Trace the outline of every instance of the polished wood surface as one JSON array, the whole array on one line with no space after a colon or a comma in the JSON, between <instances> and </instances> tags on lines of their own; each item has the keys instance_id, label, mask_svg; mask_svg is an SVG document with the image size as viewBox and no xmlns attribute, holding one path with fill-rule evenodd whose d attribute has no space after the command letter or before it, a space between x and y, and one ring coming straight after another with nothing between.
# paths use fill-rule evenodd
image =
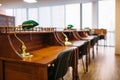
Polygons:
<instances>
[{"instance_id":1,"label":"polished wood surface","mask_svg":"<svg viewBox=\"0 0 120 80\"><path fill-rule=\"evenodd\" d=\"M9 79L14 80L48 80L48 78L47 73L48 75L47 69L49 64L54 62L54 61L59 53L64 50L71 49L73 49L74 48L75 50L75 47L71 47L59 46L53 46L45 48L38 50L30 52L33 54L33 58L24 60L19 61L21 60L4 59L2 59L4 64L3 66L5 67L3 68L5 72L4 71L4 76L5 80L11 80ZM76 61L75 57L73 61L75 62Z\"/></svg>"},{"instance_id":2,"label":"polished wood surface","mask_svg":"<svg viewBox=\"0 0 120 80\"><path fill-rule=\"evenodd\" d=\"M79 76L81 75L81 80L120 80L120 78L119 74L120 74L119 70L120 64L119 65L120 60L120 56L116 56L115 54L115 50L114 47L102 47L104 46L100 47L99 45L98 50L98 55L96 55L96 57L91 63L89 67L90 70L89 71L87 74L83 74L79 74Z\"/></svg>"},{"instance_id":3,"label":"polished wood surface","mask_svg":"<svg viewBox=\"0 0 120 80\"><path fill-rule=\"evenodd\" d=\"M54 61L60 52L64 50L76 48L77 47L73 47L61 46L51 46L49 47L44 48L37 50L32 51L29 53L33 54L33 58L29 61L33 62L43 64L45 65L50 63Z\"/></svg>"}]
</instances>

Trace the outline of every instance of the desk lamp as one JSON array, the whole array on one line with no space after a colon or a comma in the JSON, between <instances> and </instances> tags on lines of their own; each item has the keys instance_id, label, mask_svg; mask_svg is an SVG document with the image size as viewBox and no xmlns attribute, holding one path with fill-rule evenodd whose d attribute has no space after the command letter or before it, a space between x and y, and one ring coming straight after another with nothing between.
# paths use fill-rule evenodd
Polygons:
<instances>
[{"instance_id":1,"label":"desk lamp","mask_svg":"<svg viewBox=\"0 0 120 80\"><path fill-rule=\"evenodd\" d=\"M67 27L67 29L72 29L74 26L72 24L68 24Z\"/></svg>"},{"instance_id":2,"label":"desk lamp","mask_svg":"<svg viewBox=\"0 0 120 80\"><path fill-rule=\"evenodd\" d=\"M22 48L22 53L21 54L23 58L23 59L28 57L32 57L34 55L29 54L31 53L26 52L26 47L24 43L16 34L16 33L15 31L14 36L17 37L15 38L19 40L22 45L21 50ZM34 27L38 25L39 25L36 21L32 20L30 20L23 22L22 25L19 26L22 27L24 29L29 29Z\"/></svg>"},{"instance_id":3,"label":"desk lamp","mask_svg":"<svg viewBox=\"0 0 120 80\"><path fill-rule=\"evenodd\" d=\"M68 39L67 35L63 32L62 33L65 37L65 43L64 41L65 46L73 45L72 44L72 43L68 41Z\"/></svg>"}]
</instances>

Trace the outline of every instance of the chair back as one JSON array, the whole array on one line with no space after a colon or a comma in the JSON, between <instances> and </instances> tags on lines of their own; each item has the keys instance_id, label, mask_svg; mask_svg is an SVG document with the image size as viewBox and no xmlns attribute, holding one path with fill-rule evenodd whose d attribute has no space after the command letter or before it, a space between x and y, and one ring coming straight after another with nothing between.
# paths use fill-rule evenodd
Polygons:
<instances>
[{"instance_id":1,"label":"chair back","mask_svg":"<svg viewBox=\"0 0 120 80\"><path fill-rule=\"evenodd\" d=\"M71 62L71 57L73 57L73 49L69 49L69 50L62 51L58 56L55 62L55 67L54 65L55 69L55 71L54 74L55 72L54 79L57 79L63 77L66 73Z\"/></svg>"},{"instance_id":2,"label":"chair back","mask_svg":"<svg viewBox=\"0 0 120 80\"><path fill-rule=\"evenodd\" d=\"M83 55L87 55L87 49L89 42L85 42L84 45L82 45L79 49L79 59L82 58Z\"/></svg>"}]
</instances>

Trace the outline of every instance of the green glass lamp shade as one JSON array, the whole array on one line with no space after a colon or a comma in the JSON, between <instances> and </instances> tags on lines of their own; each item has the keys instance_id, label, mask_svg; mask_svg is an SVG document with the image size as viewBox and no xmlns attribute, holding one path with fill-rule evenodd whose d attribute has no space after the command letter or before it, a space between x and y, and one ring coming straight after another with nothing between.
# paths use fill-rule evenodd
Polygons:
<instances>
[{"instance_id":1,"label":"green glass lamp shade","mask_svg":"<svg viewBox=\"0 0 120 80\"><path fill-rule=\"evenodd\" d=\"M88 31L92 30L88 27L85 27L84 30Z\"/></svg>"},{"instance_id":2,"label":"green glass lamp shade","mask_svg":"<svg viewBox=\"0 0 120 80\"><path fill-rule=\"evenodd\" d=\"M71 24L68 24L67 27L67 29L72 29L70 28L75 27Z\"/></svg>"},{"instance_id":3,"label":"green glass lamp shade","mask_svg":"<svg viewBox=\"0 0 120 80\"><path fill-rule=\"evenodd\" d=\"M33 20L27 20L29 21L24 21L22 24L22 28L25 29L29 29L34 27L40 24Z\"/></svg>"}]
</instances>

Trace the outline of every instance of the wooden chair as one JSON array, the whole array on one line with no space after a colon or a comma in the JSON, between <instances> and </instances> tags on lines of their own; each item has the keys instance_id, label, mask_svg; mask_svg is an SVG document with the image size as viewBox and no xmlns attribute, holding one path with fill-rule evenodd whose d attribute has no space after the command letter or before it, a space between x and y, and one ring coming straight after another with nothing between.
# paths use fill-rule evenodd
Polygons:
<instances>
[{"instance_id":1,"label":"wooden chair","mask_svg":"<svg viewBox=\"0 0 120 80\"><path fill-rule=\"evenodd\" d=\"M105 43L107 31L106 29L94 29L94 33L95 35L99 35L99 40L103 40L102 39L104 40L104 45L105 47Z\"/></svg>"}]
</instances>

